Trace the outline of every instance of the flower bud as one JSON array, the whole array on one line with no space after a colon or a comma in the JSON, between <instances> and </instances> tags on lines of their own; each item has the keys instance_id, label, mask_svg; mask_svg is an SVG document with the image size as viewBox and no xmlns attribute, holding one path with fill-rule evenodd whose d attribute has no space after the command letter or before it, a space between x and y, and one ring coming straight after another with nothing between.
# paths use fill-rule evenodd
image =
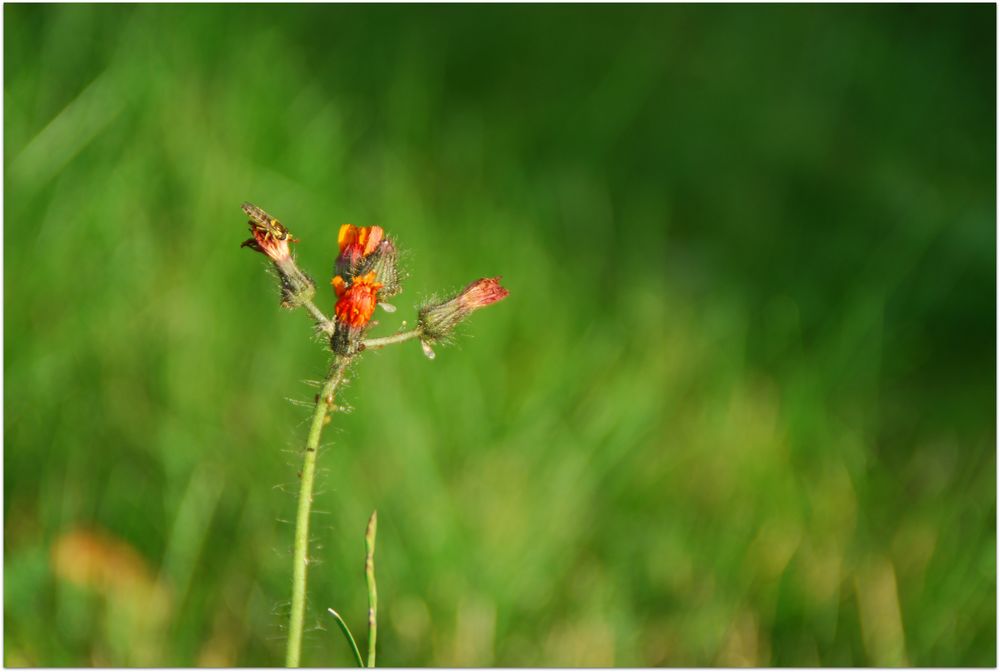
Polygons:
<instances>
[{"instance_id":1,"label":"flower bud","mask_svg":"<svg viewBox=\"0 0 1000 672\"><path fill-rule=\"evenodd\" d=\"M248 247L265 255L273 262L279 277L282 295L282 307L294 308L313 298L315 291L315 286L311 278L297 267L291 255L290 244L294 239L288 229L276 219L257 206L245 202L242 208L249 218L248 224L252 237L242 243L240 247Z\"/></svg>"},{"instance_id":2,"label":"flower bud","mask_svg":"<svg viewBox=\"0 0 1000 672\"><path fill-rule=\"evenodd\" d=\"M423 306L419 312L419 325L425 339L432 341L448 337L457 325L476 310L501 300L507 296L509 292L499 284L500 277L479 279L469 285L457 295L447 301Z\"/></svg>"}]
</instances>

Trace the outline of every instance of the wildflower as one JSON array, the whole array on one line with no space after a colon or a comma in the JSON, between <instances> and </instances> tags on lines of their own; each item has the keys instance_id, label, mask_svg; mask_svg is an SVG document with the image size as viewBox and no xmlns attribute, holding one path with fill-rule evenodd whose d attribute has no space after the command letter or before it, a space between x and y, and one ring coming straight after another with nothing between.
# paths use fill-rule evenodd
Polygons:
<instances>
[{"instance_id":1,"label":"wildflower","mask_svg":"<svg viewBox=\"0 0 1000 672\"><path fill-rule=\"evenodd\" d=\"M253 237L243 242L240 247L248 247L256 251L263 253L276 263L289 259L291 255L290 247L288 238L282 239L278 239L258 230L252 230Z\"/></svg>"},{"instance_id":2,"label":"wildflower","mask_svg":"<svg viewBox=\"0 0 1000 672\"><path fill-rule=\"evenodd\" d=\"M338 297L335 307L336 324L331 340L331 348L340 355L351 355L359 349L363 334L370 322L375 309L381 284L377 281L375 272L369 272L364 275L354 277L348 284L341 275L335 276L331 282Z\"/></svg>"},{"instance_id":3,"label":"wildflower","mask_svg":"<svg viewBox=\"0 0 1000 672\"><path fill-rule=\"evenodd\" d=\"M360 227L350 224L345 224L340 227L338 238L338 243L340 252L336 262L336 274L350 278L358 271L359 264L377 249L383 238L383 230L380 226Z\"/></svg>"},{"instance_id":4,"label":"wildflower","mask_svg":"<svg viewBox=\"0 0 1000 672\"><path fill-rule=\"evenodd\" d=\"M447 301L423 306L419 312L419 325L424 338L431 341L446 338L462 320L474 311L499 301L506 297L509 292L499 284L500 277L494 278L482 278L470 284L457 295Z\"/></svg>"},{"instance_id":5,"label":"wildflower","mask_svg":"<svg viewBox=\"0 0 1000 672\"><path fill-rule=\"evenodd\" d=\"M382 285L376 279L376 273L372 271L364 276L355 276L348 287L342 276L338 275L332 281L338 300L335 307L335 313L338 320L353 328L358 329L365 327L373 315L377 302L377 294Z\"/></svg>"},{"instance_id":6,"label":"wildflower","mask_svg":"<svg viewBox=\"0 0 1000 672\"><path fill-rule=\"evenodd\" d=\"M242 208L250 218L248 222L252 237L242 243L240 247L248 247L264 254L276 263L291 259L290 243L292 239L290 232L277 219L272 217L260 208L250 203L243 203Z\"/></svg>"},{"instance_id":7,"label":"wildflower","mask_svg":"<svg viewBox=\"0 0 1000 672\"><path fill-rule=\"evenodd\" d=\"M291 255L290 244L294 240L287 228L276 219L257 206L249 203L243 203L242 208L249 218L248 224L252 237L242 243L241 247L247 247L266 255L274 264L279 277L282 295L282 307L293 308L311 300L315 293L315 286L311 278L299 269Z\"/></svg>"}]
</instances>

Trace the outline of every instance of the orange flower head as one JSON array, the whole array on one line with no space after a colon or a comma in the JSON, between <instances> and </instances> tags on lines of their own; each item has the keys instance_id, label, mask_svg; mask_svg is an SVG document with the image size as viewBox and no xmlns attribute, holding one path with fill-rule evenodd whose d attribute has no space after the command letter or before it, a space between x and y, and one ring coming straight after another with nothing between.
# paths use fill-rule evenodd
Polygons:
<instances>
[{"instance_id":1,"label":"orange flower head","mask_svg":"<svg viewBox=\"0 0 1000 672\"><path fill-rule=\"evenodd\" d=\"M383 230L380 226L360 227L350 224L345 224L340 227L338 236L339 254L337 261L337 273L341 274L350 275L361 260L374 252L378 247L383 238Z\"/></svg>"},{"instance_id":2,"label":"orange flower head","mask_svg":"<svg viewBox=\"0 0 1000 672\"><path fill-rule=\"evenodd\" d=\"M352 328L360 329L366 326L370 320L377 304L377 292L383 286L375 280L376 273L370 272L363 276L354 277L349 287L341 275L337 275L332 282L338 298L335 308L335 313L338 320Z\"/></svg>"}]
</instances>

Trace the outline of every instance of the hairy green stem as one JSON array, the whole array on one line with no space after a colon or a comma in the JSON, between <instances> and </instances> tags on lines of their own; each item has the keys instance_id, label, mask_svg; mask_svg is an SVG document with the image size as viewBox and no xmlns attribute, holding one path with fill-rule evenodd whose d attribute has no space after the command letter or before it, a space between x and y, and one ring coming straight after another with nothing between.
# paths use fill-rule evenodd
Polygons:
<instances>
[{"instance_id":1,"label":"hairy green stem","mask_svg":"<svg viewBox=\"0 0 1000 672\"><path fill-rule=\"evenodd\" d=\"M367 339L363 341L364 349L378 349L390 345L407 341L421 336L422 332L419 327L412 330L391 336L379 338Z\"/></svg>"},{"instance_id":2,"label":"hairy green stem","mask_svg":"<svg viewBox=\"0 0 1000 672\"><path fill-rule=\"evenodd\" d=\"M335 329L335 324L332 320L328 319L324 313L310 300L306 300L301 304L310 314L320 330L328 336L332 335Z\"/></svg>"},{"instance_id":3,"label":"hairy green stem","mask_svg":"<svg viewBox=\"0 0 1000 672\"><path fill-rule=\"evenodd\" d=\"M369 627L368 651L367 666L370 668L375 666L377 631L377 591L375 577L374 556L377 527L377 511L374 511L370 517L365 536L366 555L365 568L369 605L368 619Z\"/></svg>"},{"instance_id":4,"label":"hairy green stem","mask_svg":"<svg viewBox=\"0 0 1000 672\"><path fill-rule=\"evenodd\" d=\"M299 667L305 607L308 554L309 519L311 510L315 472L316 456L322 430L334 405L334 393L343 379L349 359L344 357L336 357L318 397L306 445L297 510L293 552L292 598L286 657L286 667Z\"/></svg>"}]
</instances>

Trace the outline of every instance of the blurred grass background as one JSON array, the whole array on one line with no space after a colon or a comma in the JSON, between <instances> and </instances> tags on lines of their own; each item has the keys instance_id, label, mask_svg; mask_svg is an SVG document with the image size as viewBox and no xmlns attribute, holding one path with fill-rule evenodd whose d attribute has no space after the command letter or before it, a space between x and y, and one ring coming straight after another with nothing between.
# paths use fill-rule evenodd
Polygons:
<instances>
[{"instance_id":1,"label":"blurred grass background","mask_svg":"<svg viewBox=\"0 0 1000 672\"><path fill-rule=\"evenodd\" d=\"M407 291L374 334L390 334L422 298L501 273L512 296L471 319L458 343L428 362L413 343L363 357L344 399L357 410L335 418L320 458L305 664L348 665L352 659L325 608L336 607L364 639L363 530L370 510L379 509L380 664L389 665L994 665L996 661L995 7L991 6L9 6L4 22L4 652L6 665L277 665L283 658L295 489L308 410L286 400L310 401L327 362L303 314L283 313L263 258L238 247L247 234L239 203L249 199L277 215L301 240L297 257L325 289L340 223L381 224L406 249Z\"/></svg>"}]
</instances>

